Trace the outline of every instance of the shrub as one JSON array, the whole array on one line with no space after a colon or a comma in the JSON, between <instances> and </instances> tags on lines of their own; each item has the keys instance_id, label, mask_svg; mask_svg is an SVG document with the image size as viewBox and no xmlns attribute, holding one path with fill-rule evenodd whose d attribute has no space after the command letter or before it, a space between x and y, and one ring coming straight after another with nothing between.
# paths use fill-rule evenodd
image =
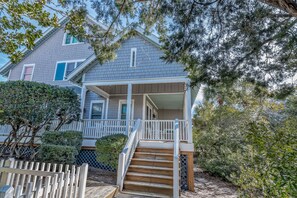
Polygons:
<instances>
[{"instance_id":1,"label":"shrub","mask_svg":"<svg viewBox=\"0 0 297 198\"><path fill-rule=\"evenodd\" d=\"M66 164L73 164L75 161L75 157L78 153L77 149L76 148L72 146L58 145L46 144L42 144L40 150L40 156L43 162L50 162Z\"/></svg>"},{"instance_id":2,"label":"shrub","mask_svg":"<svg viewBox=\"0 0 297 198\"><path fill-rule=\"evenodd\" d=\"M41 160L48 162L63 163L71 163L71 164L75 162L75 156L78 155L80 148L81 150L82 140L82 132L76 131L69 131L61 132L53 131L49 131L44 133L41 139L42 140L42 144L40 152L40 156Z\"/></svg>"},{"instance_id":3,"label":"shrub","mask_svg":"<svg viewBox=\"0 0 297 198\"><path fill-rule=\"evenodd\" d=\"M118 158L120 153L124 147L128 139L126 135L122 134L116 134L114 135L106 136L101 138L96 141L96 145L97 161L110 166L116 169L118 164Z\"/></svg>"},{"instance_id":4,"label":"shrub","mask_svg":"<svg viewBox=\"0 0 297 198\"><path fill-rule=\"evenodd\" d=\"M49 144L60 145L73 146L79 151L81 148L83 138L82 136L82 132L78 131L67 131L63 132L53 131L47 131L49 132L45 132L42 136L42 143Z\"/></svg>"}]
</instances>

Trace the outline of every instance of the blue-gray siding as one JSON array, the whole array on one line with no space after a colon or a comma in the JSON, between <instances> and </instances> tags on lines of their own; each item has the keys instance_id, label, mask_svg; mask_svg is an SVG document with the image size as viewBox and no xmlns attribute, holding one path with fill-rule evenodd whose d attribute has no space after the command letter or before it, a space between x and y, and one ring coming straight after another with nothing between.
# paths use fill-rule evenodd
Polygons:
<instances>
[{"instance_id":1,"label":"blue-gray siding","mask_svg":"<svg viewBox=\"0 0 297 198\"><path fill-rule=\"evenodd\" d=\"M35 64L35 67L33 77L33 81L41 82L54 85L67 86L71 86L72 84L66 81L53 81L56 67L56 63L59 61L76 60L81 59L85 59L91 55L93 51L88 44L82 43L84 44L67 45L63 46L62 44L63 42L64 32L63 28L58 31L54 33L49 39L36 49L27 57L25 58L12 69L8 80L20 80L22 72L23 66L25 64Z\"/></svg>"},{"instance_id":2,"label":"blue-gray siding","mask_svg":"<svg viewBox=\"0 0 297 198\"><path fill-rule=\"evenodd\" d=\"M89 70L85 73L85 82L92 81L115 80L143 79L152 78L175 77L187 76L186 72L181 64L173 63L166 63L160 59L163 53L159 48L155 46L150 42L146 40L139 36L135 36L123 42L121 47L117 52L117 58L102 65L96 62L91 65ZM137 48L136 67L130 67L130 58L131 48Z\"/></svg>"}]
</instances>

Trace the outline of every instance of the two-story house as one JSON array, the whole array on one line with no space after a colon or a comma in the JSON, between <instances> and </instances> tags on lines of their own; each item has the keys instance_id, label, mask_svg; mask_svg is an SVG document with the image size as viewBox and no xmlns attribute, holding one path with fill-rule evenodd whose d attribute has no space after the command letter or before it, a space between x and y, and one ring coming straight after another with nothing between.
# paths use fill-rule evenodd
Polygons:
<instances>
[{"instance_id":1,"label":"two-story house","mask_svg":"<svg viewBox=\"0 0 297 198\"><path fill-rule=\"evenodd\" d=\"M36 47L31 51L26 51L23 59L17 64L8 63L0 70L0 74L4 75L10 80L29 80L74 88L81 96L81 115L84 147L79 156L78 162L87 162L92 166L104 168L100 163L96 162L96 156L94 150L95 143L98 138L111 134L124 133L130 136L127 144L120 156L118 172L118 184L122 190L137 193L157 193L170 196L174 195L175 184L193 191L193 153L191 109L198 92L198 88L191 88L183 65L176 63L166 63L160 58L163 54L158 39L155 35L145 35L141 29L135 29L136 35L121 42L121 46L117 51L116 59L103 64L99 64L93 51L88 44L80 41L66 32L61 28L49 29L42 38L36 42ZM101 28L105 28L104 24L98 24Z\"/></svg>"}]
</instances>

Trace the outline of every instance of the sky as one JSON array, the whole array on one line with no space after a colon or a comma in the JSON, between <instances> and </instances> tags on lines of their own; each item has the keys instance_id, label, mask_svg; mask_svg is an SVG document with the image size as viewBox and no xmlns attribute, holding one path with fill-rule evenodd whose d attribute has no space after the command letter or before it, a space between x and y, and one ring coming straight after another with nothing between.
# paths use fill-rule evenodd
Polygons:
<instances>
[{"instance_id":1,"label":"sky","mask_svg":"<svg viewBox=\"0 0 297 198\"><path fill-rule=\"evenodd\" d=\"M0 54L0 68L6 64L9 60L5 54L1 53ZM3 78L0 74L0 81L4 81L6 79L4 78Z\"/></svg>"}]
</instances>

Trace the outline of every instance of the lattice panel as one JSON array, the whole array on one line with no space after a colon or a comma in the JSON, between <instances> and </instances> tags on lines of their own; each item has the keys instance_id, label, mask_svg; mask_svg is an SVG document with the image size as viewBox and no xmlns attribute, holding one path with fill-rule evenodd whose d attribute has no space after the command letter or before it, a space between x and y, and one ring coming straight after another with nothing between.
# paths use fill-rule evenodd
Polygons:
<instances>
[{"instance_id":1,"label":"lattice panel","mask_svg":"<svg viewBox=\"0 0 297 198\"><path fill-rule=\"evenodd\" d=\"M180 155L180 161L181 173L180 171L181 179L180 183L181 185L181 189L184 190L188 190L188 181L187 183L188 177L188 171L187 167L188 163L188 159L187 155Z\"/></svg>"},{"instance_id":2,"label":"lattice panel","mask_svg":"<svg viewBox=\"0 0 297 198\"><path fill-rule=\"evenodd\" d=\"M116 170L110 166L106 164L101 163L96 160L97 155L95 151L96 150L81 150L79 154L76 158L77 161L75 162L79 165L80 165L84 163L88 163L89 165L89 166L106 170L110 171L114 171L115 172Z\"/></svg>"}]
</instances>

